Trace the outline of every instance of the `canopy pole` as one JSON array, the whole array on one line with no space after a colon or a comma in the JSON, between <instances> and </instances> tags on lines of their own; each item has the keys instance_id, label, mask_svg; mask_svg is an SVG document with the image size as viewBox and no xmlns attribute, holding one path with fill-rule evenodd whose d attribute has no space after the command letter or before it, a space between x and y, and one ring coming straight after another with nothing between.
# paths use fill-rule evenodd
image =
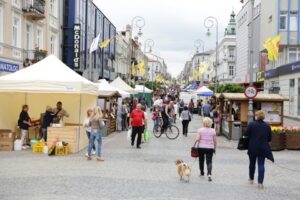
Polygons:
<instances>
[{"instance_id":1,"label":"canopy pole","mask_svg":"<svg viewBox=\"0 0 300 200\"><path fill-rule=\"evenodd\" d=\"M82 100L82 94L80 94L79 110L79 115L78 124L80 124L81 124L81 114ZM78 128L79 128L78 135L78 151L80 151L80 140L81 130L81 126L79 125Z\"/></svg>"}]
</instances>

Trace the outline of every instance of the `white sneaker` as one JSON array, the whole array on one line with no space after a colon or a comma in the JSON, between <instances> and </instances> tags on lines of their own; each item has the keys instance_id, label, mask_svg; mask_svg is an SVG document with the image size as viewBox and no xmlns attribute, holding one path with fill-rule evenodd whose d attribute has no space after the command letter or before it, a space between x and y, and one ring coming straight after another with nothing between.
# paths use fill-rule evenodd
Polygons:
<instances>
[{"instance_id":1,"label":"white sneaker","mask_svg":"<svg viewBox=\"0 0 300 200\"><path fill-rule=\"evenodd\" d=\"M92 155L96 155L96 151L94 149L92 152Z\"/></svg>"},{"instance_id":2,"label":"white sneaker","mask_svg":"<svg viewBox=\"0 0 300 200\"><path fill-rule=\"evenodd\" d=\"M85 154L85 157L89 157L88 152Z\"/></svg>"},{"instance_id":3,"label":"white sneaker","mask_svg":"<svg viewBox=\"0 0 300 200\"><path fill-rule=\"evenodd\" d=\"M28 148L26 146L22 146L22 150L26 150Z\"/></svg>"}]
</instances>

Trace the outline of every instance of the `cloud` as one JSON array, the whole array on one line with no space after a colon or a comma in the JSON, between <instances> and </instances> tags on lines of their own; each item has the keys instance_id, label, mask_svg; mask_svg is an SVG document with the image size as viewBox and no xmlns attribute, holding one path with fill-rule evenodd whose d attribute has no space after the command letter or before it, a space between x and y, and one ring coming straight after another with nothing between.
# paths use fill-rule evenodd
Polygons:
<instances>
[{"instance_id":1,"label":"cloud","mask_svg":"<svg viewBox=\"0 0 300 200\"><path fill-rule=\"evenodd\" d=\"M234 6L236 14L240 10L241 6L238 0L167 0L94 0L94 2L115 25L118 30L124 30L127 24L131 24L132 17L141 16L145 19L146 24L142 31L144 33L142 39L152 38L155 42L154 51L158 51L165 60L168 66L168 70L173 76L177 76L183 68L185 63L190 57L191 52L195 51L194 40L201 39L205 41L205 49L207 50L214 49L215 41L215 30L212 30L213 35L209 37L205 36L206 30L203 24L204 19L208 16L215 16L219 22L219 32L220 40L223 35L224 30L229 21L229 16Z\"/></svg>"}]
</instances>

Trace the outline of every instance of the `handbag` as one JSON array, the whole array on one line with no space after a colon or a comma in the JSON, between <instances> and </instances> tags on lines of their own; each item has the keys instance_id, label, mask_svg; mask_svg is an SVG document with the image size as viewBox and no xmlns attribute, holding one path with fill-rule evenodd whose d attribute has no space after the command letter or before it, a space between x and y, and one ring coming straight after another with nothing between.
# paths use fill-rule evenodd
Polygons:
<instances>
[{"instance_id":1,"label":"handbag","mask_svg":"<svg viewBox=\"0 0 300 200\"><path fill-rule=\"evenodd\" d=\"M199 141L197 141L199 140L195 141L195 143L193 147L191 149L191 157L195 158L199 157L198 148L197 146L196 148L196 143L197 145Z\"/></svg>"},{"instance_id":2,"label":"handbag","mask_svg":"<svg viewBox=\"0 0 300 200\"><path fill-rule=\"evenodd\" d=\"M131 127L127 132L127 141L131 141L132 131Z\"/></svg>"},{"instance_id":3,"label":"handbag","mask_svg":"<svg viewBox=\"0 0 300 200\"><path fill-rule=\"evenodd\" d=\"M148 129L145 129L144 135L144 139L146 143L147 142L150 141L150 134Z\"/></svg>"},{"instance_id":4,"label":"handbag","mask_svg":"<svg viewBox=\"0 0 300 200\"><path fill-rule=\"evenodd\" d=\"M237 149L242 150L247 150L248 148L249 143L249 139L248 136L244 135L239 139L239 140Z\"/></svg>"}]
</instances>

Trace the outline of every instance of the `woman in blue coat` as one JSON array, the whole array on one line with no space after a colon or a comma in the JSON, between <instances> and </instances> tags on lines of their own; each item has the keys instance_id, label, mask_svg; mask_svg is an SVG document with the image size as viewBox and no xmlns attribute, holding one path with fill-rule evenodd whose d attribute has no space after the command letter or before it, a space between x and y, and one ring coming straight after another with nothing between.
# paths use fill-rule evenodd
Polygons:
<instances>
[{"instance_id":1,"label":"woman in blue coat","mask_svg":"<svg viewBox=\"0 0 300 200\"><path fill-rule=\"evenodd\" d=\"M257 160L258 166L258 187L259 189L263 189L263 184L265 168L264 166L265 162L265 157L273 162L274 162L274 158L270 147L269 144L272 138L271 129L269 125L263 121L265 117L265 115L263 111L257 111L255 114L256 121L250 122L247 128L246 135L248 135L249 140L248 153L250 162L249 167L249 183L252 184L254 179L255 169L256 160Z\"/></svg>"}]
</instances>

